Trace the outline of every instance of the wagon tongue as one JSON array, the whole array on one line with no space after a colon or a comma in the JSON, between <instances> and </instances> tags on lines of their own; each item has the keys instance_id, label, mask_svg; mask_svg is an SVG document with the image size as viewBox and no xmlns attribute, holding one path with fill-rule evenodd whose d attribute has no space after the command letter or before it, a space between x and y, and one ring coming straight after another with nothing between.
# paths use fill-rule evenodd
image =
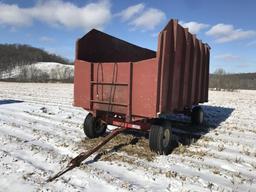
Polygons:
<instances>
[{"instance_id":1,"label":"wagon tongue","mask_svg":"<svg viewBox=\"0 0 256 192\"><path fill-rule=\"evenodd\" d=\"M59 172L53 176L48 178L46 182L52 182L53 181L62 175L71 170L76 167L67 166L67 167Z\"/></svg>"},{"instance_id":2,"label":"wagon tongue","mask_svg":"<svg viewBox=\"0 0 256 192\"><path fill-rule=\"evenodd\" d=\"M82 162L94 153L98 151L101 148L108 142L116 136L125 130L126 128L121 127L112 131L108 136L104 138L104 140L97 145L97 146L90 150L89 151L80 153L80 154L70 161L66 167L62 170L53 176L48 178L46 182L51 182L53 181L62 175L71 170L75 168L75 167L79 167Z\"/></svg>"}]
</instances>

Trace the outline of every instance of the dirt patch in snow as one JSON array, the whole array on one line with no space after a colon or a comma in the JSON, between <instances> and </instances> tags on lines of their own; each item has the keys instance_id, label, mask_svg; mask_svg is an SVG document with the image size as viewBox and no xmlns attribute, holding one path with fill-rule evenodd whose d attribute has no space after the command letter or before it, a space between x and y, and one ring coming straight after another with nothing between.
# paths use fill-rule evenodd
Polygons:
<instances>
[{"instance_id":1,"label":"dirt patch in snow","mask_svg":"<svg viewBox=\"0 0 256 192\"><path fill-rule=\"evenodd\" d=\"M119 135L114 138L101 149L96 156L95 155L94 161L101 160L105 160L109 161L116 160L121 160L126 161L123 159L119 157L121 156L115 154L114 152L123 152L130 156L137 157L151 161L156 157L156 154L150 151L147 136L146 134L133 134L126 132L124 133ZM90 149L91 149L100 143L104 138L105 137L99 137L99 138L82 140L78 145L79 148Z\"/></svg>"}]
</instances>

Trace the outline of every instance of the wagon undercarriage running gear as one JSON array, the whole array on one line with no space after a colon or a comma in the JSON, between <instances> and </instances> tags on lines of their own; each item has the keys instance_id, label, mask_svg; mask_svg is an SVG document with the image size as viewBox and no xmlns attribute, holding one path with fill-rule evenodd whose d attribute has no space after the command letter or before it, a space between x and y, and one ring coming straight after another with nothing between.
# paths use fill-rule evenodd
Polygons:
<instances>
[{"instance_id":1,"label":"wagon undercarriage running gear","mask_svg":"<svg viewBox=\"0 0 256 192\"><path fill-rule=\"evenodd\" d=\"M204 118L204 113L202 107L198 106L194 107L192 110L191 117L191 121L193 125L199 125L203 124Z\"/></svg>"}]
</instances>

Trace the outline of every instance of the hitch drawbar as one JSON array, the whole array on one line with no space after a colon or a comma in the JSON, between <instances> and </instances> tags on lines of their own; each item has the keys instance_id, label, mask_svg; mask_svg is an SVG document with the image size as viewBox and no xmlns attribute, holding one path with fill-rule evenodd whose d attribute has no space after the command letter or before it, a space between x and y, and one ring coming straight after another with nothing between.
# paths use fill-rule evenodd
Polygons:
<instances>
[{"instance_id":1,"label":"hitch drawbar","mask_svg":"<svg viewBox=\"0 0 256 192\"><path fill-rule=\"evenodd\" d=\"M67 166L62 170L53 176L48 178L47 181L47 182L51 182L53 181L67 172L75 168L75 167L79 167L82 162L94 153L96 152L112 139L119 134L125 130L127 128L121 127L112 131L109 135L104 138L104 140L95 147L92 149L86 152L83 152L81 153L69 162Z\"/></svg>"}]
</instances>

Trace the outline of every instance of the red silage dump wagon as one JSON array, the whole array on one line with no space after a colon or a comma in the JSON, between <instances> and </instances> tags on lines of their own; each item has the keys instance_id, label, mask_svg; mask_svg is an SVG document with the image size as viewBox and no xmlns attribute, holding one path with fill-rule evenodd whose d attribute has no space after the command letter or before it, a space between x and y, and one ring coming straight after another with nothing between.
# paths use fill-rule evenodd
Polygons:
<instances>
[{"instance_id":1,"label":"red silage dump wagon","mask_svg":"<svg viewBox=\"0 0 256 192\"><path fill-rule=\"evenodd\" d=\"M158 47L157 52L147 49L139 47L96 30L92 30L83 37L77 41L76 48L75 73L74 86L74 105L90 111L84 122L84 131L88 138L92 138L100 136L105 133L107 124L110 124L131 129L136 129L149 130L149 145L152 151L162 154L166 154L170 151L171 139L171 126L170 122L161 118L164 114L181 113L191 115L192 124L200 124L203 120L203 113L202 109L198 104L208 101L209 64L210 48L208 45L199 40L186 29L179 25L177 20L170 20L164 29L159 33L158 40Z\"/></svg>"}]
</instances>

